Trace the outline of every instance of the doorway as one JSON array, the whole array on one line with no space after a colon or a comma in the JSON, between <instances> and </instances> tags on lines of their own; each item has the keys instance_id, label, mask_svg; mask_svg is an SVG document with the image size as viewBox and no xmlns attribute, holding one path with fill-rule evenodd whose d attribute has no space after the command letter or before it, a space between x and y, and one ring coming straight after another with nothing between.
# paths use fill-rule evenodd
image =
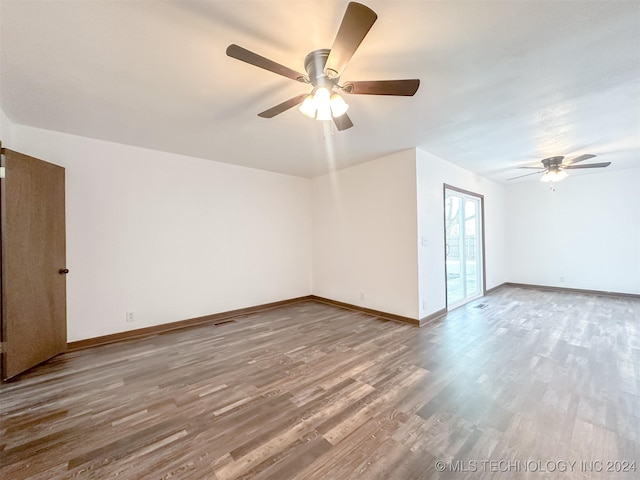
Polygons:
<instances>
[{"instance_id":1,"label":"doorway","mask_svg":"<svg viewBox=\"0 0 640 480\"><path fill-rule=\"evenodd\" d=\"M485 290L484 271L484 196L448 185L444 185L445 259L446 293L447 309L453 309L483 295Z\"/></svg>"}]
</instances>

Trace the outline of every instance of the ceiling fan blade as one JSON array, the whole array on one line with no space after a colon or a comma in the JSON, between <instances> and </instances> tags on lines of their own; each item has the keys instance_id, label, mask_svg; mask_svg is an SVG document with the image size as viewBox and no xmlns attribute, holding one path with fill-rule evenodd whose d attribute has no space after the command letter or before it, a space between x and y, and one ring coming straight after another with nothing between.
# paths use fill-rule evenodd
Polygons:
<instances>
[{"instance_id":1,"label":"ceiling fan blade","mask_svg":"<svg viewBox=\"0 0 640 480\"><path fill-rule=\"evenodd\" d=\"M420 79L408 79L406 80L394 80L372 81L360 81L346 82L342 89L347 93L352 94L379 95L413 96L419 88L420 83Z\"/></svg>"},{"instance_id":2,"label":"ceiling fan blade","mask_svg":"<svg viewBox=\"0 0 640 480\"><path fill-rule=\"evenodd\" d=\"M338 117L334 117L333 120L335 124L339 131L342 131L347 129L353 127L353 124L351 120L346 113Z\"/></svg>"},{"instance_id":3,"label":"ceiling fan blade","mask_svg":"<svg viewBox=\"0 0 640 480\"><path fill-rule=\"evenodd\" d=\"M590 154L584 154L562 163L566 166L567 165L572 165L576 163L581 162L588 159L596 157L596 155Z\"/></svg>"},{"instance_id":4,"label":"ceiling fan blade","mask_svg":"<svg viewBox=\"0 0 640 480\"><path fill-rule=\"evenodd\" d=\"M304 74L300 73L257 54L235 44L231 44L227 48L226 52L228 56L242 61L277 74L297 81L306 82L306 78Z\"/></svg>"},{"instance_id":5,"label":"ceiling fan blade","mask_svg":"<svg viewBox=\"0 0 640 480\"><path fill-rule=\"evenodd\" d=\"M576 169L597 168L603 168L608 166L612 163L610 162L600 162L602 163L597 163L582 165L565 165L561 167L564 169Z\"/></svg>"},{"instance_id":6,"label":"ceiling fan blade","mask_svg":"<svg viewBox=\"0 0 640 480\"><path fill-rule=\"evenodd\" d=\"M289 109L302 103L309 94L301 94L273 107L258 114L261 118L271 118Z\"/></svg>"},{"instance_id":7,"label":"ceiling fan blade","mask_svg":"<svg viewBox=\"0 0 640 480\"><path fill-rule=\"evenodd\" d=\"M540 171L518 176L507 179L507 181L516 179L529 176L546 172L546 170L540 170Z\"/></svg>"},{"instance_id":8,"label":"ceiling fan blade","mask_svg":"<svg viewBox=\"0 0 640 480\"><path fill-rule=\"evenodd\" d=\"M377 14L372 10L364 5L354 2L350 2L348 6L328 57L325 66L325 74L331 78L336 78L340 76L349 61L374 23L377 19Z\"/></svg>"},{"instance_id":9,"label":"ceiling fan blade","mask_svg":"<svg viewBox=\"0 0 640 480\"><path fill-rule=\"evenodd\" d=\"M540 167L524 166L523 166L519 167L516 168L520 169L534 169L541 170L539 169L543 167Z\"/></svg>"}]
</instances>

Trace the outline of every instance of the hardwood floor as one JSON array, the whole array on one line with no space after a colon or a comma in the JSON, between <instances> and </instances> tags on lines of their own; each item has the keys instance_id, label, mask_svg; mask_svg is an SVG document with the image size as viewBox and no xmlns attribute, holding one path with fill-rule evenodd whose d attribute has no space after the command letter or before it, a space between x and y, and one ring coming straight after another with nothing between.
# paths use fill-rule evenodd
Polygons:
<instances>
[{"instance_id":1,"label":"hardwood floor","mask_svg":"<svg viewBox=\"0 0 640 480\"><path fill-rule=\"evenodd\" d=\"M0 479L298 479L303 480L485 478L640 478L640 307L640 300L507 288L449 313L444 319L421 329L309 301L274 309L216 326L210 325L64 354L0 387Z\"/></svg>"}]
</instances>

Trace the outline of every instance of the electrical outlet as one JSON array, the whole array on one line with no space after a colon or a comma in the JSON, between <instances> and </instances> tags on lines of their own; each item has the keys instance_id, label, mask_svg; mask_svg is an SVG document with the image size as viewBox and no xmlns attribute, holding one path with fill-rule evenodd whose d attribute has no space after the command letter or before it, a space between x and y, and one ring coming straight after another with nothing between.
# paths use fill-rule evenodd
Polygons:
<instances>
[{"instance_id":1,"label":"electrical outlet","mask_svg":"<svg viewBox=\"0 0 640 480\"><path fill-rule=\"evenodd\" d=\"M560 276L559 278L559 282L561 283L565 283L565 278L564 276Z\"/></svg>"},{"instance_id":2,"label":"electrical outlet","mask_svg":"<svg viewBox=\"0 0 640 480\"><path fill-rule=\"evenodd\" d=\"M135 317L134 312L126 312L126 322L133 322L135 321Z\"/></svg>"},{"instance_id":3,"label":"electrical outlet","mask_svg":"<svg viewBox=\"0 0 640 480\"><path fill-rule=\"evenodd\" d=\"M365 295L364 292L360 292L360 300L364 300L365 299Z\"/></svg>"},{"instance_id":4,"label":"electrical outlet","mask_svg":"<svg viewBox=\"0 0 640 480\"><path fill-rule=\"evenodd\" d=\"M423 300L422 305L423 310L426 310L427 308L427 304L426 300Z\"/></svg>"}]
</instances>

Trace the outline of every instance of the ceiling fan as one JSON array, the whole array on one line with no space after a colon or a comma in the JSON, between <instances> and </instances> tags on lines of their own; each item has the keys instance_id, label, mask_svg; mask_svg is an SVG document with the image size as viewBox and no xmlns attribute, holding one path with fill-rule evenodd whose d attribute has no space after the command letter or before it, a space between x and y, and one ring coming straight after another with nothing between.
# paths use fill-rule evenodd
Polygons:
<instances>
[{"instance_id":1,"label":"ceiling fan","mask_svg":"<svg viewBox=\"0 0 640 480\"><path fill-rule=\"evenodd\" d=\"M319 120L333 120L338 130L344 130L354 126L346 113L348 106L338 92L350 94L406 96L414 96L420 84L420 79L368 81L348 81L340 85L340 77L348 63L377 18L377 14L366 6L352 1L348 5L331 49L314 50L307 55L304 62L305 74L300 73L234 44L229 45L226 51L227 55L234 58L299 82L311 85L313 89L311 93L303 93L258 114L262 118L271 118L297 105L305 116Z\"/></svg>"},{"instance_id":2,"label":"ceiling fan","mask_svg":"<svg viewBox=\"0 0 640 480\"><path fill-rule=\"evenodd\" d=\"M578 165L575 164L597 156L592 154L584 154L570 160L564 161L565 156L557 156L546 158L542 160L543 167L517 167L523 169L535 169L539 171L506 179L511 180L537 174L544 173L540 180L547 182L556 182L568 177L566 170L576 169L599 168L603 168L609 166L612 162L606 162Z\"/></svg>"}]
</instances>

